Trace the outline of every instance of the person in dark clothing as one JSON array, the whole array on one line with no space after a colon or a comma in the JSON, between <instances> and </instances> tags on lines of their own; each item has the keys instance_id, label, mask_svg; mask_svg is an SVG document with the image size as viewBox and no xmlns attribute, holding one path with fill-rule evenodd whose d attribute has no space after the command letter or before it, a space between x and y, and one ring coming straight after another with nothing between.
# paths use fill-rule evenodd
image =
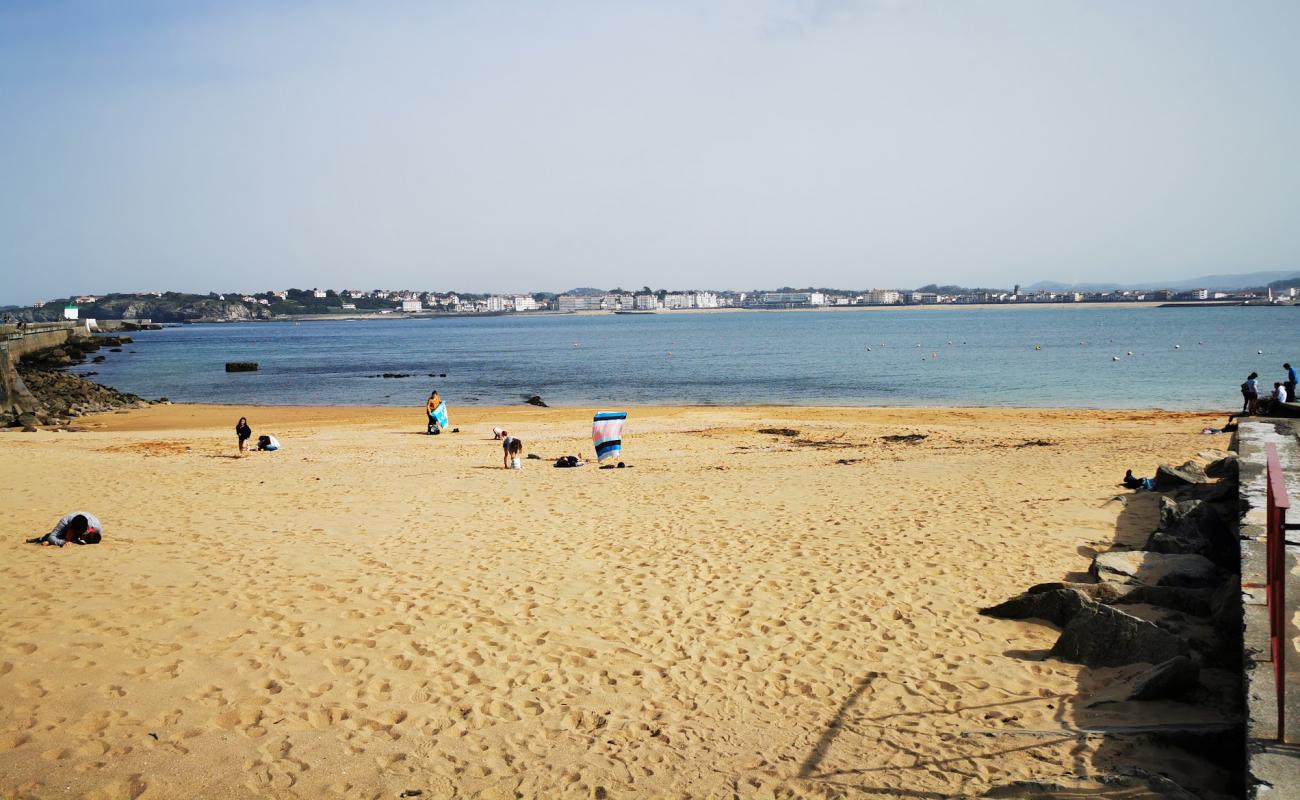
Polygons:
<instances>
[{"instance_id":1,"label":"person in dark clothing","mask_svg":"<svg viewBox=\"0 0 1300 800\"><path fill-rule=\"evenodd\" d=\"M247 441L252 437L252 431L245 417L241 417L235 427L235 431L238 437L238 445L239 451L242 455L247 449Z\"/></svg>"},{"instance_id":2,"label":"person in dark clothing","mask_svg":"<svg viewBox=\"0 0 1300 800\"><path fill-rule=\"evenodd\" d=\"M1284 363L1283 367L1287 372L1287 377L1283 384L1287 390L1287 397L1290 402L1297 402L1296 388L1297 386L1297 371L1288 363Z\"/></svg>"}]
</instances>

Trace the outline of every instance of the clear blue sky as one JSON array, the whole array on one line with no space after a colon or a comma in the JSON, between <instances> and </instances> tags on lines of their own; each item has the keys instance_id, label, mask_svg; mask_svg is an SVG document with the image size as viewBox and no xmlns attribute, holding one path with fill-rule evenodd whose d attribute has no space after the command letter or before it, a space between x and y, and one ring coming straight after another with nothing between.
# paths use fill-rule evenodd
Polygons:
<instances>
[{"instance_id":1,"label":"clear blue sky","mask_svg":"<svg viewBox=\"0 0 1300 800\"><path fill-rule=\"evenodd\" d=\"M977 0L720 0L716 2L279 2L9 2L0 6L0 305L83 292L385 286L468 291L559 290L582 285L723 288L808 284L866 288L941 283L1006 286L1038 280L1153 280L1300 267L1300 47L1300 2Z\"/></svg>"}]
</instances>

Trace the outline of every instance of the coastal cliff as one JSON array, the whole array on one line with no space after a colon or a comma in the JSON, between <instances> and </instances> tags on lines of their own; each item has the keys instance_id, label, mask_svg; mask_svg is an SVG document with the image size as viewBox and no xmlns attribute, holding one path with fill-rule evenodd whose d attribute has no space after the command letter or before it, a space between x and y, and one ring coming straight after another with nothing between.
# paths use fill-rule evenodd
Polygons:
<instances>
[{"instance_id":1,"label":"coastal cliff","mask_svg":"<svg viewBox=\"0 0 1300 800\"><path fill-rule=\"evenodd\" d=\"M192 295L179 293L165 293L159 296L149 295L107 295L89 303L79 304L79 318L100 320L145 319L165 323L210 321L225 322L270 319L276 315L267 306L238 299L223 299L217 296ZM71 301L57 300L32 308L13 308L5 312L14 319L29 322L44 322L62 320L64 305Z\"/></svg>"}]
</instances>

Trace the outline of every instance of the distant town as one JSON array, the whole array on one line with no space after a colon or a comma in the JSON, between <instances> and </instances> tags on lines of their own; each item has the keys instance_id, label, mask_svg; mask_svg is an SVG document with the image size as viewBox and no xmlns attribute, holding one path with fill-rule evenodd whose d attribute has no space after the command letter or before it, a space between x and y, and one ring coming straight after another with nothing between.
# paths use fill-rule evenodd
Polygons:
<instances>
[{"instance_id":1,"label":"distant town","mask_svg":"<svg viewBox=\"0 0 1300 800\"><path fill-rule=\"evenodd\" d=\"M1073 303L1194 303L1295 304L1297 291L1294 281L1280 281L1265 288L1238 291L1190 290L1037 291L969 289L963 287L928 285L915 290L877 289L862 291L786 287L772 291L681 291L658 289L624 290L574 289L563 293L503 294L477 294L406 289L291 289L246 293L195 294L164 292L74 296L4 309L8 318L20 320L151 318L156 321L268 319L289 316L322 315L494 314L543 312L560 313L604 312L638 313L725 309L809 309L863 306L900 306Z\"/></svg>"}]
</instances>

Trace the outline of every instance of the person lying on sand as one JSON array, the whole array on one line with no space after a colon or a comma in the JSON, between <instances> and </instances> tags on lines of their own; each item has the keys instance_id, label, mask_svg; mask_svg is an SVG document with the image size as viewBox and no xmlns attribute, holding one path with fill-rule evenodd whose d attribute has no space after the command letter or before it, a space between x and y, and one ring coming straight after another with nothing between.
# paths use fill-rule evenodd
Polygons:
<instances>
[{"instance_id":1,"label":"person lying on sand","mask_svg":"<svg viewBox=\"0 0 1300 800\"><path fill-rule=\"evenodd\" d=\"M61 518L52 530L43 536L27 539L26 543L40 544L44 546L53 546L62 547L69 542L77 544L96 544L101 541L103 528L97 517L89 512L73 512Z\"/></svg>"},{"instance_id":2,"label":"person lying on sand","mask_svg":"<svg viewBox=\"0 0 1300 800\"><path fill-rule=\"evenodd\" d=\"M585 462L577 455L568 455L560 457L553 465L558 468L567 468L583 466Z\"/></svg>"}]
</instances>

